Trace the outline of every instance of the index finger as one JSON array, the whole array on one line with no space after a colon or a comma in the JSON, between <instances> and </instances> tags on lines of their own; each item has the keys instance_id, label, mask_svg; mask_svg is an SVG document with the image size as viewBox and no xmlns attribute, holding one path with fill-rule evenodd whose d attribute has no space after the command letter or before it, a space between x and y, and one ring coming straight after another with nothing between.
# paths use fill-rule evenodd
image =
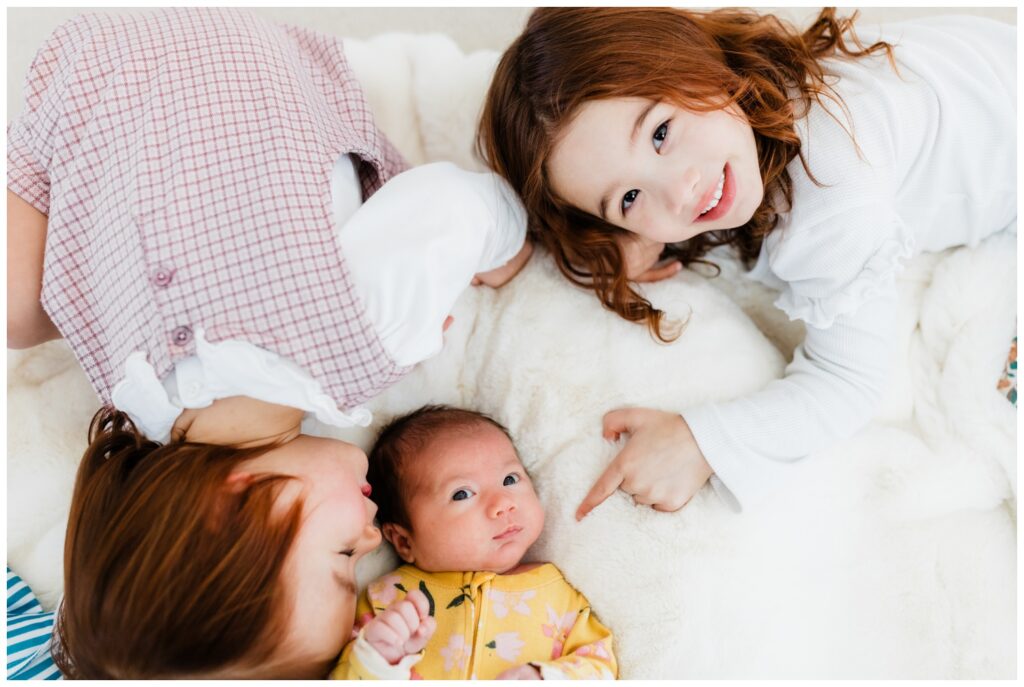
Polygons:
<instances>
[{"instance_id":1,"label":"index finger","mask_svg":"<svg viewBox=\"0 0 1024 687\"><path fill-rule=\"evenodd\" d=\"M584 498L577 510L576 515L577 522L587 515L590 511L609 497L617 490L624 480L624 476L617 457L598 479Z\"/></svg>"}]
</instances>

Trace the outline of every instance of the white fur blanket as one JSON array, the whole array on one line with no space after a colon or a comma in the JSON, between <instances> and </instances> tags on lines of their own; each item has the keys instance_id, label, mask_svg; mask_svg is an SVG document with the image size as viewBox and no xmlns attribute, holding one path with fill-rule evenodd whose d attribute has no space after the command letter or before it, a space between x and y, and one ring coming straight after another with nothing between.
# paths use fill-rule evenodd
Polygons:
<instances>
[{"instance_id":1,"label":"white fur blanket","mask_svg":"<svg viewBox=\"0 0 1024 687\"><path fill-rule=\"evenodd\" d=\"M1015 408L994 389L1015 328L1015 235L1002 234L981 245L917 258L901 277L903 334L897 342L903 362L880 416L855 437L793 467L790 487L762 508L736 515L707 487L678 514L654 513L617 493L579 524L571 514L617 448L600 438L601 415L616 406L639 405L673 409L752 392L779 375L803 331L772 307L773 293L744 280L734 260L722 258L723 274L711 280L691 271L646 289L655 304L691 321L675 345L657 345L643 329L603 310L592 294L570 286L542 253L502 290L472 289L458 302L444 351L373 402L374 428L333 434L367 448L379 423L426 402L447 402L488 411L510 428L547 510L547 528L533 553L560 566L615 634L623 678L1013 678L1016 670ZM60 595L62 546L72 482L96 399L63 341L8 355L8 561L52 608ZM479 169L471 153L475 120L497 55L492 52L464 55L445 37L394 35L349 44L350 57L384 130L413 163L442 158ZM364 581L394 564L393 554L383 547L359 571Z\"/></svg>"}]
</instances>

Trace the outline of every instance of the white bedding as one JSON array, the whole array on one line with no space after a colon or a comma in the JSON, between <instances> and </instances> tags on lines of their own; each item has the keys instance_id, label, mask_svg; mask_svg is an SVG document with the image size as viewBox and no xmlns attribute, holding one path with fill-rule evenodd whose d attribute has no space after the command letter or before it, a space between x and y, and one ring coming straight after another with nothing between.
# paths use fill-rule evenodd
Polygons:
<instances>
[{"instance_id":1,"label":"white bedding","mask_svg":"<svg viewBox=\"0 0 1024 687\"><path fill-rule=\"evenodd\" d=\"M1015 408L994 389L1015 330L1016 236L1002 233L978 246L915 259L901 278L903 336L896 342L904 361L878 418L856 436L794 467L790 487L759 510L736 515L708 486L682 511L667 515L636 507L619 492L579 524L571 513L617 448L600 437L600 417L615 406L642 405L670 409L751 392L779 374L803 330L772 308L773 293L744 279L736 262L724 257L722 276L710 280L692 271L646 289L655 304L690 320L681 340L670 346L656 344L643 329L603 310L593 295L568 285L543 254L536 255L521 275L502 290L472 289L458 302L444 351L372 403L376 424L370 429L331 433L368 447L376 427L391 416L430 401L453 403L488 411L510 428L548 512L547 528L533 553L560 566L615 633L623 677L1013 678L1016 670ZM63 536L74 473L97 400L63 341L8 355L8 560L51 609L61 594ZM347 44L381 127L413 164L442 158L479 170L471 151L474 125L497 53L464 54L445 37L393 35ZM394 564L393 553L383 548L360 569L364 580Z\"/></svg>"}]
</instances>

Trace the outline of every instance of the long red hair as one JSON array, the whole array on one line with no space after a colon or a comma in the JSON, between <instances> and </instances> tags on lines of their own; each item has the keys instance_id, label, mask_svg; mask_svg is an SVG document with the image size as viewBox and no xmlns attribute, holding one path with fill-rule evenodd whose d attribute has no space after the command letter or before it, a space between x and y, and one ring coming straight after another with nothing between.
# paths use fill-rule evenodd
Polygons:
<instances>
[{"instance_id":1,"label":"long red hair","mask_svg":"<svg viewBox=\"0 0 1024 687\"><path fill-rule=\"evenodd\" d=\"M604 305L629 321L642 322L663 342L663 314L633 288L626 277L622 252L615 238L629 232L570 205L552 192L545 166L561 130L587 100L634 97L673 101L691 111L706 111L736 103L747 116L755 136L760 170L765 188L764 200L749 222L737 228L705 233L665 249L686 264L700 260L713 246L733 245L748 266L757 257L762 243L792 199L792 184L786 166L800 154L801 142L795 131L794 120L814 102L826 97L843 104L827 82L820 60L840 53L853 59L884 51L893 62L892 47L881 41L864 48L852 30L855 17L836 18L834 8L825 8L806 31L800 32L776 17L738 8L700 12L663 8L540 8L533 12L524 31L503 54L487 95L477 137L478 153L519 192L529 214L531 237L547 249L564 275L578 285L592 288Z\"/></svg>"},{"instance_id":2,"label":"long red hair","mask_svg":"<svg viewBox=\"0 0 1024 687\"><path fill-rule=\"evenodd\" d=\"M298 499L286 509L273 510L277 495L287 476L263 475L241 485L229 486L231 471L268 448L246 449L180 442L163 445L145 439L123 413L105 407L96 414L90 428L90 444L81 463L74 488L65 543L64 597L57 614L54 659L65 676L88 679L126 679L219 676L228 677L258 673L279 643L288 619L289 598L281 580L282 568L300 524L302 500Z\"/></svg>"}]
</instances>

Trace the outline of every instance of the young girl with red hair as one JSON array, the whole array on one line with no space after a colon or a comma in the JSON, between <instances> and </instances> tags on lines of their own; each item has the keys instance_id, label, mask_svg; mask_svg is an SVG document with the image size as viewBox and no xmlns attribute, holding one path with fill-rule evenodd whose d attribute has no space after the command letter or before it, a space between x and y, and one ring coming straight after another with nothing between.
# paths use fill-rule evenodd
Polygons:
<instances>
[{"instance_id":1,"label":"young girl with red hair","mask_svg":"<svg viewBox=\"0 0 1024 687\"><path fill-rule=\"evenodd\" d=\"M613 410L603 421L607 438L629 433L629 442L589 492L576 514L581 517L619 488L659 510L678 510L715 473L741 505L756 503L784 480L788 465L856 431L872 417L892 373L896 303L895 279L904 260L917 254L976 242L1016 222L1015 27L979 17L931 17L892 25L862 43L852 23L826 8L804 32L771 16L734 8L700 12L661 8L542 8L503 55L488 94L477 139L483 155L525 200L532 239L546 248L568 280L593 289L604 305L628 320L644 323L663 342L677 333L630 283L664 278L718 246L731 245L751 269L749 276L781 292L775 304L808 331L783 378L748 397L670 413L647 409Z\"/></svg>"}]
</instances>

